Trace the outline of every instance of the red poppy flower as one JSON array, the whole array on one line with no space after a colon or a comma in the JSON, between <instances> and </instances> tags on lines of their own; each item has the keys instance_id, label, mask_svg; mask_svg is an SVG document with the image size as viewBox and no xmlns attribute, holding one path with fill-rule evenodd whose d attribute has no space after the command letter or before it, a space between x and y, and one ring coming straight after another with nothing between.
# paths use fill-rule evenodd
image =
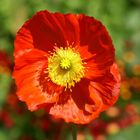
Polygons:
<instances>
[{"instance_id":1,"label":"red poppy flower","mask_svg":"<svg viewBox=\"0 0 140 140\"><path fill-rule=\"evenodd\" d=\"M45 105L48 112L56 118L62 118L67 122L71 122L80 124L84 124L88 123L99 115L103 111L115 103L119 95L120 81L120 77L117 66L114 62L114 48L110 37L102 23L91 17L86 16L82 14L77 15L71 14L50 13L46 11L39 12L24 24L17 34L15 41L15 51L14 49L15 66L13 76L15 78L17 87L17 94L20 100L26 102L29 110L33 111Z\"/></svg>"}]
</instances>

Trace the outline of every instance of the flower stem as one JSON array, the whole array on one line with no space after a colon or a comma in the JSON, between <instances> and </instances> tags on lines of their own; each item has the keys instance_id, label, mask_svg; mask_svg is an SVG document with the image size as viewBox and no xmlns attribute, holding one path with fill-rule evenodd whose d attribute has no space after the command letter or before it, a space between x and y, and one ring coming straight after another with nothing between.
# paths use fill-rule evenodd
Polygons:
<instances>
[{"instance_id":1,"label":"flower stem","mask_svg":"<svg viewBox=\"0 0 140 140\"><path fill-rule=\"evenodd\" d=\"M72 134L73 140L77 140L77 128L75 124L72 124Z\"/></svg>"}]
</instances>

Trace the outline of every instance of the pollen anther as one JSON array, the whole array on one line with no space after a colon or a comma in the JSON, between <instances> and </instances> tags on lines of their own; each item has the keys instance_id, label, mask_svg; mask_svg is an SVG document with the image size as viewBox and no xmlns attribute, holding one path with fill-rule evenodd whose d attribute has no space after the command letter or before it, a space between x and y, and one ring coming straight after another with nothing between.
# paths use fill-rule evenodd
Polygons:
<instances>
[{"instance_id":1,"label":"pollen anther","mask_svg":"<svg viewBox=\"0 0 140 140\"><path fill-rule=\"evenodd\" d=\"M68 87L71 91L71 87L74 87L75 85L75 83L79 82L84 76L84 68L82 60L78 51L77 53L74 48L68 47L64 48L60 47L61 48L56 48L53 54L48 59L48 75L52 82L53 82L58 85L63 86L67 89Z\"/></svg>"},{"instance_id":2,"label":"pollen anther","mask_svg":"<svg viewBox=\"0 0 140 140\"><path fill-rule=\"evenodd\" d=\"M71 61L67 58L63 58L60 62L60 67L65 70L66 70L70 69L71 65Z\"/></svg>"}]
</instances>

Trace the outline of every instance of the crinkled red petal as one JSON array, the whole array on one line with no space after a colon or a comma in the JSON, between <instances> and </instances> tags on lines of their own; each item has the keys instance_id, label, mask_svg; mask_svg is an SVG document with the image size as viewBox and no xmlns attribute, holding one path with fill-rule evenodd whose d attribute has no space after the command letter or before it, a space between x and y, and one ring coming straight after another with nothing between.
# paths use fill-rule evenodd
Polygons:
<instances>
[{"instance_id":1,"label":"crinkled red petal","mask_svg":"<svg viewBox=\"0 0 140 140\"><path fill-rule=\"evenodd\" d=\"M80 29L80 46L77 47L81 55L81 57L83 60L85 68L85 77L89 79L95 78L101 76L103 76L113 63L114 61L114 49L111 38L108 33L106 29L100 22L95 19L91 17L86 16L81 14L81 15L78 16L78 18Z\"/></svg>"},{"instance_id":2,"label":"crinkled red petal","mask_svg":"<svg viewBox=\"0 0 140 140\"><path fill-rule=\"evenodd\" d=\"M72 92L69 92L67 91L61 94L57 103L53 105L50 109L50 114L57 118L61 118L65 120L67 122L71 122L79 124L84 124L88 123L92 120L96 118L99 114L102 106L102 102L101 98L98 94L94 93L96 94L89 93L91 92L92 85L90 88L89 85L89 81L88 81L84 79L73 88ZM94 96L94 100L92 99Z\"/></svg>"},{"instance_id":3,"label":"crinkled red petal","mask_svg":"<svg viewBox=\"0 0 140 140\"><path fill-rule=\"evenodd\" d=\"M106 75L101 78L95 80L90 82L90 83L94 90L94 92L98 93L102 99L103 103L102 111L103 110L104 110L115 103L117 100L119 96L120 88L120 76L118 68L116 64L114 63L110 68L110 72L109 70L107 74L106 72Z\"/></svg>"},{"instance_id":4,"label":"crinkled red petal","mask_svg":"<svg viewBox=\"0 0 140 140\"><path fill-rule=\"evenodd\" d=\"M38 61L47 61L48 59L48 54L46 52L36 49L30 49L28 52L24 53L21 57L17 57L17 56L16 52L14 56L15 58L15 65L14 69L17 70L22 68L23 67L27 65L29 65Z\"/></svg>"},{"instance_id":5,"label":"crinkled red petal","mask_svg":"<svg viewBox=\"0 0 140 140\"><path fill-rule=\"evenodd\" d=\"M19 56L29 51L30 49L35 48L42 50L48 51L52 51L53 50L55 45L56 45L59 47L63 47L67 46L67 42L69 42L69 44L75 44L75 45L79 43L79 25L76 15L70 14L62 15L64 14L56 13L50 13L47 11L43 11L39 12L24 24L20 30L18 32L15 41L15 53L14 51L15 56Z\"/></svg>"},{"instance_id":6,"label":"crinkled red petal","mask_svg":"<svg viewBox=\"0 0 140 140\"><path fill-rule=\"evenodd\" d=\"M59 94L62 90L62 88L56 85L50 81L46 80L46 75L42 75L42 71L46 68L47 68L47 60L46 53L38 50L36 49L32 49L31 51L23 55L23 59L17 59L13 75L14 79L15 77L17 88L17 94L20 100L25 101L28 107L31 111L38 109L38 106L45 103L53 103L57 101L59 96ZM45 88L44 87L42 80L44 77L45 81L45 86L49 87L47 89ZM60 92L57 92L58 91Z\"/></svg>"},{"instance_id":7,"label":"crinkled red petal","mask_svg":"<svg viewBox=\"0 0 140 140\"><path fill-rule=\"evenodd\" d=\"M67 122L73 122L79 124L84 124L88 123L94 119L98 117L98 116L102 111L107 109L107 108L115 103L119 96L120 84L120 77L116 63L115 65L114 63L111 67L109 72L103 77L93 82L85 79L82 79L72 90L72 92L64 92L64 93L60 95L58 102L51 107L50 110L50 114L57 118L61 118L65 120Z\"/></svg>"}]
</instances>

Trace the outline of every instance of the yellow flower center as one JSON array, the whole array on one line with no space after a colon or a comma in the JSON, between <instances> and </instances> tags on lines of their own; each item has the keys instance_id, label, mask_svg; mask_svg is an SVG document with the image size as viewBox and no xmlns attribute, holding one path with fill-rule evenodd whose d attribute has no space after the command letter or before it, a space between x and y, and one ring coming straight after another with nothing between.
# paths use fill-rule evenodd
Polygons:
<instances>
[{"instance_id":1,"label":"yellow flower center","mask_svg":"<svg viewBox=\"0 0 140 140\"><path fill-rule=\"evenodd\" d=\"M65 70L68 70L71 66L71 61L67 58L62 58L62 60L60 62L60 67Z\"/></svg>"},{"instance_id":2,"label":"yellow flower center","mask_svg":"<svg viewBox=\"0 0 140 140\"><path fill-rule=\"evenodd\" d=\"M62 47L60 48L56 48L54 53L48 58L48 73L49 77L52 81L53 82L58 85L63 86L66 88L70 88L75 85L75 83L79 82L84 76L84 68L82 60L79 53L75 51L76 50L70 47L62 48Z\"/></svg>"}]
</instances>

